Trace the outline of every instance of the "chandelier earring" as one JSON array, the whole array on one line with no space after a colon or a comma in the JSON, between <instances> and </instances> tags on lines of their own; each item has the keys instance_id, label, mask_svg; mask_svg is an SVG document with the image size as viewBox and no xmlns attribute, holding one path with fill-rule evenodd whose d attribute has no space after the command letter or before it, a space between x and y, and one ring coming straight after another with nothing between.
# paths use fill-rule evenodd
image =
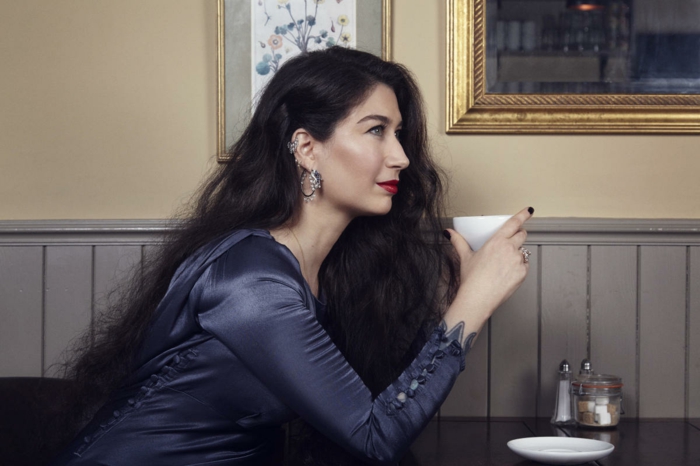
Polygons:
<instances>
[{"instance_id":1,"label":"chandelier earring","mask_svg":"<svg viewBox=\"0 0 700 466\"><path fill-rule=\"evenodd\" d=\"M291 155L294 155L298 147L299 143L298 136L292 143L291 141L287 143L287 147Z\"/></svg>"},{"instance_id":2,"label":"chandelier earring","mask_svg":"<svg viewBox=\"0 0 700 466\"><path fill-rule=\"evenodd\" d=\"M309 202L315 199L315 194L316 190L321 188L321 182L323 181L320 173L316 170L308 171L302 167L302 173L300 182L301 186L301 191L304 197L304 202ZM309 184L312 192L308 194L304 192L304 182L308 173L309 179Z\"/></svg>"},{"instance_id":3,"label":"chandelier earring","mask_svg":"<svg viewBox=\"0 0 700 466\"><path fill-rule=\"evenodd\" d=\"M303 168L298 160L295 155L297 149L299 145L299 141L297 136L293 142L291 141L287 143L287 147L289 151L290 154L294 156L295 163L297 167Z\"/></svg>"},{"instance_id":4,"label":"chandelier earring","mask_svg":"<svg viewBox=\"0 0 700 466\"><path fill-rule=\"evenodd\" d=\"M307 171L300 163L299 161L295 156L295 163L302 171L300 181L301 189L305 202L309 202L315 199L315 194L316 190L320 189L322 180L321 174L316 170ZM299 145L298 136L295 140L287 143L287 147L291 155L295 155L297 149ZM304 182L307 176L309 177L309 185L312 191L308 194L304 192Z\"/></svg>"}]
</instances>

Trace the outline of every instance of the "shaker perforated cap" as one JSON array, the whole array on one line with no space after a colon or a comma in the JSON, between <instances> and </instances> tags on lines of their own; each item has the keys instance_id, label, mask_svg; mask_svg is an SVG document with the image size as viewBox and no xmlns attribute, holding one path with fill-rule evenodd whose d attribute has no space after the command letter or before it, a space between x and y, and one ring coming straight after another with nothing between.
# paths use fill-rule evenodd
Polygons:
<instances>
[{"instance_id":1,"label":"shaker perforated cap","mask_svg":"<svg viewBox=\"0 0 700 466\"><path fill-rule=\"evenodd\" d=\"M570 366L567 360L565 358L560 364L559 368L559 372L570 372Z\"/></svg>"}]
</instances>

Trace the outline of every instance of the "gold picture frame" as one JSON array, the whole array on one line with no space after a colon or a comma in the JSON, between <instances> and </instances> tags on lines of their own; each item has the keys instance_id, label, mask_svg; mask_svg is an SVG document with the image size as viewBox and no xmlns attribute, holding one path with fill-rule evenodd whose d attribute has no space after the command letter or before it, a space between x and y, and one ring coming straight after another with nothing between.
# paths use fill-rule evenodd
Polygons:
<instances>
[{"instance_id":1,"label":"gold picture frame","mask_svg":"<svg viewBox=\"0 0 700 466\"><path fill-rule=\"evenodd\" d=\"M451 134L483 134L506 133L532 134L567 133L633 134L637 133L664 134L700 133L700 95L668 94L499 94L486 92L486 0L448 0L447 24L446 113L446 133Z\"/></svg>"},{"instance_id":2,"label":"gold picture frame","mask_svg":"<svg viewBox=\"0 0 700 466\"><path fill-rule=\"evenodd\" d=\"M227 159L226 150L242 131L243 112L248 109L251 97L245 95L245 89L241 90L241 83L250 70L245 68L245 46L249 47L250 39L245 39L251 32L245 25L245 13L235 21L236 31L227 35L226 27L227 21L226 6L244 6L250 0L217 0L217 160L224 163ZM392 60L392 0L358 0L358 10L365 16L379 13L381 17L358 23L358 42L363 36L366 37L364 44L358 44L358 48L378 54L385 60ZM231 54L227 52L227 42L229 51L236 54L236 69L244 68L237 76L233 76L230 65L227 69L227 56L232 64ZM232 100L236 107L232 112Z\"/></svg>"}]
</instances>

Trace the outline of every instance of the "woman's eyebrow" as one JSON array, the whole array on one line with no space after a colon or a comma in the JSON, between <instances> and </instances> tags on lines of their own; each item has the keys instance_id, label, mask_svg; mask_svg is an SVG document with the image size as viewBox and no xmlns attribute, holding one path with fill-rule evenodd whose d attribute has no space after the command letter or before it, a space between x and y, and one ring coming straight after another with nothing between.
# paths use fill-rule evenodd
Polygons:
<instances>
[{"instance_id":1,"label":"woman's eyebrow","mask_svg":"<svg viewBox=\"0 0 700 466\"><path fill-rule=\"evenodd\" d=\"M357 122L357 124L359 124L369 120L376 120L386 125L388 125L391 123L391 119L383 115L376 114L372 114L364 117ZM397 126L401 126L403 121L399 121L397 125Z\"/></svg>"}]
</instances>

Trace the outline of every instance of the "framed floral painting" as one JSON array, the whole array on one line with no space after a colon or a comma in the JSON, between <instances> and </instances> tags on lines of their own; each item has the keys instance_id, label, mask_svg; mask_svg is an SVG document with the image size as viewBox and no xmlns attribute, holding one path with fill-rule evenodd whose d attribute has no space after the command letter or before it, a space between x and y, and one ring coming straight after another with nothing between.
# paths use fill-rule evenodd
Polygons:
<instances>
[{"instance_id":1,"label":"framed floral painting","mask_svg":"<svg viewBox=\"0 0 700 466\"><path fill-rule=\"evenodd\" d=\"M226 150L233 144L246 125L255 106L256 97L276 71L286 60L300 53L335 46L351 47L373 53L385 59L391 59L391 0L218 0L218 125L217 152L219 161L226 161Z\"/></svg>"}]
</instances>

